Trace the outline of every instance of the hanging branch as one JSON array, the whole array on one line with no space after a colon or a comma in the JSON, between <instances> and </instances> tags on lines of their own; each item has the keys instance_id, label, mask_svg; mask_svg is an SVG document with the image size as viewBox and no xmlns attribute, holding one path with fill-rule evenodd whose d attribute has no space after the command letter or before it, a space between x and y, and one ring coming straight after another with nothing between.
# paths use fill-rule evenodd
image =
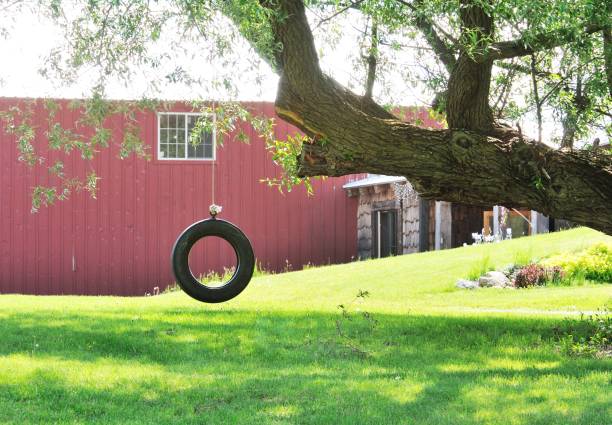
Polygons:
<instances>
[{"instance_id":1,"label":"hanging branch","mask_svg":"<svg viewBox=\"0 0 612 425\"><path fill-rule=\"evenodd\" d=\"M493 60L505 59L530 55L539 51L546 50L576 41L580 35L587 35L595 33L603 29L602 25L592 24L586 24L578 31L572 31L572 28L564 28L554 31L538 34L528 37L521 37L517 39L492 43L486 53L476 59L480 62L485 62Z\"/></svg>"},{"instance_id":2,"label":"hanging branch","mask_svg":"<svg viewBox=\"0 0 612 425\"><path fill-rule=\"evenodd\" d=\"M539 96L537 77L536 63L536 59L533 53L530 57L531 76L532 82L532 88L534 96L536 107L536 112L538 128L538 142L542 144L542 103Z\"/></svg>"},{"instance_id":3,"label":"hanging branch","mask_svg":"<svg viewBox=\"0 0 612 425\"><path fill-rule=\"evenodd\" d=\"M501 117L506 106L509 96L511 92L511 89L517 70L513 68L508 68L505 79L505 83L500 91L499 95L495 103L492 108L496 113L498 119ZM501 107L499 105L501 101Z\"/></svg>"},{"instance_id":4,"label":"hanging branch","mask_svg":"<svg viewBox=\"0 0 612 425\"><path fill-rule=\"evenodd\" d=\"M450 74L456 64L456 57L453 47L458 46L458 40L451 35L430 19L424 16L420 13L415 5L403 0L396 0L401 4L410 9L414 14L415 24L424 36L439 59L444 65ZM438 34L442 34L451 43L450 47Z\"/></svg>"},{"instance_id":5,"label":"hanging branch","mask_svg":"<svg viewBox=\"0 0 612 425\"><path fill-rule=\"evenodd\" d=\"M373 87L375 82L376 76L377 63L378 51L378 27L375 17L373 20L371 31L371 42L370 46L369 53L366 59L367 65L367 73L366 82L365 97L372 100L373 91Z\"/></svg>"},{"instance_id":6,"label":"hanging branch","mask_svg":"<svg viewBox=\"0 0 612 425\"><path fill-rule=\"evenodd\" d=\"M563 127L563 135L561 141L561 148L572 149L574 144L579 116L583 113L587 106L588 99L583 95L582 84L582 73L578 72L576 79L576 88L573 94L573 98L571 107L566 113L562 123Z\"/></svg>"},{"instance_id":7,"label":"hanging branch","mask_svg":"<svg viewBox=\"0 0 612 425\"><path fill-rule=\"evenodd\" d=\"M343 13L352 8L355 8L365 1L366 0L358 0L354 2L351 2L346 6L338 10L328 17L322 18L320 20L312 30L313 31L317 29L322 25L327 22L333 19Z\"/></svg>"}]
</instances>

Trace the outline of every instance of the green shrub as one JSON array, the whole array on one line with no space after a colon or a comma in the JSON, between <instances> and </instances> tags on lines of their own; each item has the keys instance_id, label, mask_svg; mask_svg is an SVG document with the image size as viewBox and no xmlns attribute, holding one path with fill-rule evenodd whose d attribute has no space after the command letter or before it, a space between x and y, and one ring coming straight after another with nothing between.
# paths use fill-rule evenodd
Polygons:
<instances>
[{"instance_id":1,"label":"green shrub","mask_svg":"<svg viewBox=\"0 0 612 425\"><path fill-rule=\"evenodd\" d=\"M599 243L585 250L578 253L567 253L551 257L541 262L542 265L548 267L557 266L562 268L568 278L582 280L587 279L602 282L612 282L612 244Z\"/></svg>"},{"instance_id":2,"label":"green shrub","mask_svg":"<svg viewBox=\"0 0 612 425\"><path fill-rule=\"evenodd\" d=\"M472 265L468 274L467 278L470 280L475 281L488 272L494 270L493 264L490 259L490 255L488 253L483 256L480 260Z\"/></svg>"},{"instance_id":3,"label":"green shrub","mask_svg":"<svg viewBox=\"0 0 612 425\"><path fill-rule=\"evenodd\" d=\"M514 252L514 265L519 266L525 266L529 264L538 261L533 258L533 251L531 245L526 249L522 249Z\"/></svg>"}]
</instances>

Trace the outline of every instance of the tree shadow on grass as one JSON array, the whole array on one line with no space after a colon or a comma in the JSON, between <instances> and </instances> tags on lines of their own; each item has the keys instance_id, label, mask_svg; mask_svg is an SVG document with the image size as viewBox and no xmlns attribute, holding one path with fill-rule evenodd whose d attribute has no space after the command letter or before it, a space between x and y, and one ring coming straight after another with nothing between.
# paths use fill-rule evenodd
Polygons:
<instances>
[{"instance_id":1,"label":"tree shadow on grass","mask_svg":"<svg viewBox=\"0 0 612 425\"><path fill-rule=\"evenodd\" d=\"M555 352L551 343L552 321L515 318L375 315L379 325L372 330L371 323L355 317L340 323L349 340L338 335L336 323L340 316L326 313L266 313L243 311L185 311L176 314L72 313L45 312L11 316L0 321L0 365L0 421L18 423L81 422L96 423L314 423L448 424L495 423L605 423L607 410L605 395L609 381L609 362L568 359Z\"/></svg>"}]
</instances>

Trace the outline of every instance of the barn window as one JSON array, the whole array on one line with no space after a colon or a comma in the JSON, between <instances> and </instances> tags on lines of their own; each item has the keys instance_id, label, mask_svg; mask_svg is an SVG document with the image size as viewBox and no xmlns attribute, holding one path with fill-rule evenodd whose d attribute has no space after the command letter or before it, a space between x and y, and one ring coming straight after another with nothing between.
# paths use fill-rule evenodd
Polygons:
<instances>
[{"instance_id":1,"label":"barn window","mask_svg":"<svg viewBox=\"0 0 612 425\"><path fill-rule=\"evenodd\" d=\"M158 158L164 160L211 160L215 159L215 136L214 131L209 131L205 130L200 133L197 141L194 145L192 138L196 124L202 120L212 119L214 123L214 117L206 116L194 113L158 113Z\"/></svg>"}]
</instances>

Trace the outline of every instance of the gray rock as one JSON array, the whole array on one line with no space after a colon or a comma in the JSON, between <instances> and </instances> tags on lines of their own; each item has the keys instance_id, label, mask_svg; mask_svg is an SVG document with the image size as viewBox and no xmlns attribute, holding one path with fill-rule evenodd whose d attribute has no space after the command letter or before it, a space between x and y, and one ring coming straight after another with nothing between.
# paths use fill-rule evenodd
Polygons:
<instances>
[{"instance_id":1,"label":"gray rock","mask_svg":"<svg viewBox=\"0 0 612 425\"><path fill-rule=\"evenodd\" d=\"M478 282L476 281L467 280L463 279L459 279L456 284L457 288L468 289L477 289L479 286Z\"/></svg>"},{"instance_id":2,"label":"gray rock","mask_svg":"<svg viewBox=\"0 0 612 425\"><path fill-rule=\"evenodd\" d=\"M511 282L504 273L497 271L491 271L482 276L479 278L478 282L481 287L491 287L502 288L506 287L511 286Z\"/></svg>"}]
</instances>

